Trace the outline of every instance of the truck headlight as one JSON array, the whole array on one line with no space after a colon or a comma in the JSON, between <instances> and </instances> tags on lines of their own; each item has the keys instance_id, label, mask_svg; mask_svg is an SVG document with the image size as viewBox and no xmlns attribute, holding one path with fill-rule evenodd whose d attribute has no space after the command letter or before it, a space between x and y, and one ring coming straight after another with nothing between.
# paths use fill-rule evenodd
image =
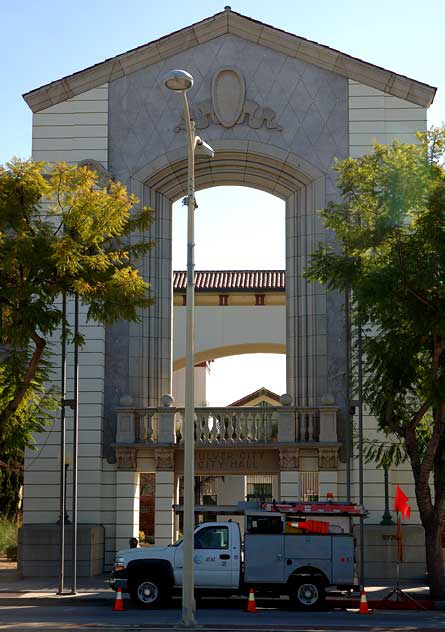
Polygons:
<instances>
[{"instance_id":1,"label":"truck headlight","mask_svg":"<svg viewBox=\"0 0 445 632\"><path fill-rule=\"evenodd\" d=\"M114 570L116 571L120 571L125 569L125 561L123 557L117 557L114 564Z\"/></svg>"}]
</instances>

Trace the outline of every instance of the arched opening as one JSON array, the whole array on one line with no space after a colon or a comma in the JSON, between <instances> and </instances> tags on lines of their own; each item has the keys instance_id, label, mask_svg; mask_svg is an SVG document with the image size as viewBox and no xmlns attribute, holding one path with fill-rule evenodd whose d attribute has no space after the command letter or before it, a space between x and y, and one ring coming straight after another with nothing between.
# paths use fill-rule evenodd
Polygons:
<instances>
[{"instance_id":1,"label":"arched opening","mask_svg":"<svg viewBox=\"0 0 445 632\"><path fill-rule=\"evenodd\" d=\"M214 271L213 276L196 282L195 301L195 402L198 407L207 404L224 406L262 387L271 389L267 369L268 354L286 354L285 325L285 300L284 287L273 287L274 282L263 283L265 274L255 276L255 271L279 271L284 279L285 261L285 204L277 196L244 186L219 186L199 191L197 195L198 207L195 216L195 272ZM185 294L177 295L181 288L174 286L173 369L173 395L178 406L183 406L185 351ZM172 206L173 229L172 249L173 271L186 270L187 207L179 200ZM238 384L238 389L228 390L220 370L221 364L213 361L230 356L223 364L229 368L233 385ZM285 392L285 357L281 356L280 373L284 378L280 384L279 394ZM231 279L235 271L252 271L252 279Z\"/></svg>"},{"instance_id":2,"label":"arched opening","mask_svg":"<svg viewBox=\"0 0 445 632\"><path fill-rule=\"evenodd\" d=\"M285 284L270 303L252 287L223 291L222 286L208 288L196 293L195 364L203 363L204 375L207 361L228 362L242 355L256 368L263 363L264 370L254 387L243 379L250 370L242 367L237 376L235 369L222 366L222 377L210 404L227 406L258 388L271 386L267 381L271 354L281 355L280 383L271 387L280 395L287 391L298 406L314 406L318 391L325 391L325 370L318 380L315 347L320 355L324 355L325 335L320 345L317 339L318 326L325 333L325 307L302 277L308 253L305 243L309 234L313 240L317 234L315 209L325 204L325 175L296 156L269 145L248 141L211 141L216 151L214 161L197 158L195 176L198 207L195 216L195 270L285 269ZM165 279L178 267L184 269L186 262L186 208L180 204L186 195L187 163L183 148L166 154L134 176L134 192L157 211L155 246L147 267L147 277L158 294L157 306L147 315L150 341L148 347L148 376L162 373L163 380L148 382L148 401L155 403L164 394L171 368L181 371L184 362L185 344L179 340L176 326L185 310L184 296L177 296ZM199 424L199 441L210 443L214 433L217 441L230 442L233 433L241 440L266 444L277 440L275 420L266 413L233 413L229 420L221 421L221 413L208 413L208 408ZM246 474L237 474L217 492L218 502L238 500L248 495L277 493L276 469L269 467L261 472L271 480L248 479ZM167 349L172 305L174 314L173 358L168 357ZM224 376L228 371L243 388L231 394ZM195 395L196 411L208 398ZM284 368L284 354L286 354L286 388L282 388ZM300 308L305 309L304 318L297 318ZM241 486L233 499L235 482ZM204 469L198 476L214 475ZM256 414L261 416L260 424L256 422ZM178 232L182 245L176 243ZM174 264L168 268L173 253ZM175 401L179 409L183 402Z\"/></svg>"}]
</instances>

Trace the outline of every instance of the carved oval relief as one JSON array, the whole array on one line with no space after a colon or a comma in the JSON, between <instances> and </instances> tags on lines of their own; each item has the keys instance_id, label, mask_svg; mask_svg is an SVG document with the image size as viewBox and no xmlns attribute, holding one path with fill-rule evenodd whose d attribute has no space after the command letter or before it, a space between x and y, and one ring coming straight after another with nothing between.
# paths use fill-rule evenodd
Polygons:
<instances>
[{"instance_id":1,"label":"carved oval relief","mask_svg":"<svg viewBox=\"0 0 445 632\"><path fill-rule=\"evenodd\" d=\"M240 117L243 109L245 98L245 83L241 74L236 70L232 68L221 68L214 76L212 82L212 98L214 111L221 125L227 128L234 126Z\"/></svg>"}]
</instances>

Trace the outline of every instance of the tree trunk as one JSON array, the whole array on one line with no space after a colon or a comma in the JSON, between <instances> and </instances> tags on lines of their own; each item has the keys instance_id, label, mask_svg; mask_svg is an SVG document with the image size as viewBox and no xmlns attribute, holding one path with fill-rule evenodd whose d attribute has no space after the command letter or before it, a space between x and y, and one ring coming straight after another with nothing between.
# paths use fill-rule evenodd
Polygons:
<instances>
[{"instance_id":1,"label":"tree trunk","mask_svg":"<svg viewBox=\"0 0 445 632\"><path fill-rule=\"evenodd\" d=\"M13 398L0 413L0 442L2 442L6 426L11 416L14 415L22 402L31 383L34 378L42 358L46 345L46 341L35 332L32 336L35 347L27 368L15 393Z\"/></svg>"},{"instance_id":2,"label":"tree trunk","mask_svg":"<svg viewBox=\"0 0 445 632\"><path fill-rule=\"evenodd\" d=\"M424 523L425 535L426 563L427 563L428 581L430 589L430 594L432 599L445 600L445 581L444 566L441 535L441 525L435 514L427 523Z\"/></svg>"}]
</instances>

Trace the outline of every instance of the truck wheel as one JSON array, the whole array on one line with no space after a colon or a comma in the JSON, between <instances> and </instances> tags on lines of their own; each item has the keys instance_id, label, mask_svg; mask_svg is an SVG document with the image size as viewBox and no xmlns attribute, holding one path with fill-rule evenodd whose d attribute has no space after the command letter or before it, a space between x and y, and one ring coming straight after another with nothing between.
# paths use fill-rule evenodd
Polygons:
<instances>
[{"instance_id":1,"label":"truck wheel","mask_svg":"<svg viewBox=\"0 0 445 632\"><path fill-rule=\"evenodd\" d=\"M138 607L146 609L152 609L161 607L165 604L168 595L166 586L164 582L157 578L139 578L134 580L129 587L129 591L132 602Z\"/></svg>"},{"instance_id":2,"label":"truck wheel","mask_svg":"<svg viewBox=\"0 0 445 632\"><path fill-rule=\"evenodd\" d=\"M307 578L302 578L293 584L290 596L292 602L295 607L301 610L311 610L320 609L323 607L325 600L325 588L322 583L309 577Z\"/></svg>"}]
</instances>

